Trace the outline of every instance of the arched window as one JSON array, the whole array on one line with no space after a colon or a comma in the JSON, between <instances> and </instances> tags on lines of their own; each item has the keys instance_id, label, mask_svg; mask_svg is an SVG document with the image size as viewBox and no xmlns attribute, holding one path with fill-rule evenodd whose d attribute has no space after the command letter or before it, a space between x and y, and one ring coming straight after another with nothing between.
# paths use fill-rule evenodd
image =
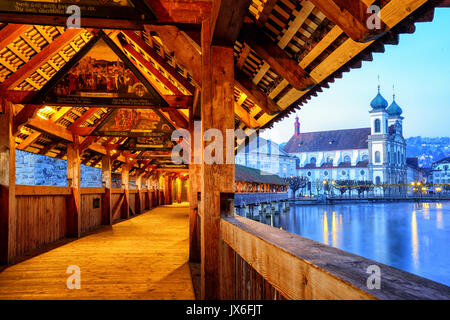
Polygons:
<instances>
[{"instance_id":1,"label":"arched window","mask_svg":"<svg viewBox=\"0 0 450 320\"><path fill-rule=\"evenodd\" d=\"M332 156L328 156L327 159L327 163L333 163L333 157Z\"/></svg>"},{"instance_id":2,"label":"arched window","mask_svg":"<svg viewBox=\"0 0 450 320\"><path fill-rule=\"evenodd\" d=\"M362 156L362 160L364 161L368 161L368 154L367 156L366 154Z\"/></svg>"},{"instance_id":3,"label":"arched window","mask_svg":"<svg viewBox=\"0 0 450 320\"><path fill-rule=\"evenodd\" d=\"M381 153L380 151L376 151L375 154L375 163L380 163L381 161Z\"/></svg>"},{"instance_id":4,"label":"arched window","mask_svg":"<svg viewBox=\"0 0 450 320\"><path fill-rule=\"evenodd\" d=\"M315 165L317 161L315 157L312 157L310 160L310 164L314 164Z\"/></svg>"},{"instance_id":5,"label":"arched window","mask_svg":"<svg viewBox=\"0 0 450 320\"><path fill-rule=\"evenodd\" d=\"M398 160L399 165L401 162L401 158L402 160L400 153L400 151L397 151L398 159L397 157Z\"/></svg>"},{"instance_id":6,"label":"arched window","mask_svg":"<svg viewBox=\"0 0 450 320\"><path fill-rule=\"evenodd\" d=\"M376 119L374 123L375 133L380 133L381 131L381 121L380 119Z\"/></svg>"},{"instance_id":7,"label":"arched window","mask_svg":"<svg viewBox=\"0 0 450 320\"><path fill-rule=\"evenodd\" d=\"M376 178L376 184L379 185L381 184L381 179L378 175Z\"/></svg>"},{"instance_id":8,"label":"arched window","mask_svg":"<svg viewBox=\"0 0 450 320\"><path fill-rule=\"evenodd\" d=\"M397 162L397 154L394 150L394 159L393 164L396 164Z\"/></svg>"},{"instance_id":9,"label":"arched window","mask_svg":"<svg viewBox=\"0 0 450 320\"><path fill-rule=\"evenodd\" d=\"M350 156L345 156L344 158L344 162L351 162L351 160Z\"/></svg>"}]
</instances>

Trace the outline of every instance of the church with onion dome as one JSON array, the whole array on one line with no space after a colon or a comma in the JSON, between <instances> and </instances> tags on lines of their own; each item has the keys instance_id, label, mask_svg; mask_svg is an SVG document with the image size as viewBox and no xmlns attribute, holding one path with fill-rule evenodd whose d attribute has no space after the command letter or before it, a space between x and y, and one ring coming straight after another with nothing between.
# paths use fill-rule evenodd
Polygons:
<instances>
[{"instance_id":1,"label":"church with onion dome","mask_svg":"<svg viewBox=\"0 0 450 320\"><path fill-rule=\"evenodd\" d=\"M294 134L284 147L286 153L297 158L297 174L307 178L312 184L311 188L314 193L313 184L322 181L350 180L360 180L371 181L375 184L407 184L406 142L403 136L403 123L402 110L395 100L395 93L391 104L383 97L378 86L378 92L375 98L371 101L369 115L370 127L364 128L338 130L315 132L301 132L299 120L296 116Z\"/></svg>"}]
</instances>

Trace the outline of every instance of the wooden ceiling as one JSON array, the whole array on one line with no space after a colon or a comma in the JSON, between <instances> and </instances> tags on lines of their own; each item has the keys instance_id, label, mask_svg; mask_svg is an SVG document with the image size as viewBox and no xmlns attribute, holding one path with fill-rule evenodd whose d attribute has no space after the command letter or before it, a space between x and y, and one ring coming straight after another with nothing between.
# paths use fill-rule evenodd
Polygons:
<instances>
[{"instance_id":1,"label":"wooden ceiling","mask_svg":"<svg viewBox=\"0 0 450 320\"><path fill-rule=\"evenodd\" d=\"M119 170L122 162L133 160L136 167L158 169L151 162L137 160L139 152L119 151L124 138L93 137L88 135L112 109L108 106L91 108L84 106L62 106L52 107L28 104L32 97L87 44L101 28L168 103L170 107L160 109L164 116L177 128L188 126L188 107L194 104L195 113L199 114L198 104L201 87L201 66L200 27L203 19L217 14L215 41L234 45L235 67L235 126L245 130L267 128L297 109L352 68L360 68L362 61L371 61L373 52L384 52L384 44L398 44L398 34L414 32L414 22L432 21L435 7L448 6L450 1L404 0L363 0L359 1L327 0L226 0L218 1L198 0L183 0L178 1L158 0L148 2L159 19L155 21L95 18L82 19L83 29L65 29L66 16L21 15L9 12L0 12L0 53L0 95L16 104L17 149L62 158L66 155L66 143L73 141L73 135L82 135L83 163L92 166L101 166L101 156L109 150L115 150L114 169ZM363 14L372 3L381 7L382 27L378 30L368 30L365 24L367 16ZM226 19L230 16L243 16L239 24Z\"/></svg>"}]
</instances>

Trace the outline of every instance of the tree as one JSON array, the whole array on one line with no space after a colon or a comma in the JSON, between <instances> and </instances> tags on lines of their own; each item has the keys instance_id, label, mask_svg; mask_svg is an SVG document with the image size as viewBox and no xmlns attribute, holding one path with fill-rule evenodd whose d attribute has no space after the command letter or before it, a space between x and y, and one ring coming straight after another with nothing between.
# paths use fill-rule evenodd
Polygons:
<instances>
[{"instance_id":1,"label":"tree","mask_svg":"<svg viewBox=\"0 0 450 320\"><path fill-rule=\"evenodd\" d=\"M293 198L295 198L295 194L297 191L297 190L305 188L308 182L308 179L304 177L301 177L297 176L295 177L285 178L286 182L289 184L289 188L293 191Z\"/></svg>"},{"instance_id":2,"label":"tree","mask_svg":"<svg viewBox=\"0 0 450 320\"><path fill-rule=\"evenodd\" d=\"M324 185L322 180L318 179L314 181L314 186L316 190L317 195L319 195L321 190L324 188Z\"/></svg>"},{"instance_id":3,"label":"tree","mask_svg":"<svg viewBox=\"0 0 450 320\"><path fill-rule=\"evenodd\" d=\"M347 190L349 190L349 186L348 181L350 180L339 180L335 181L335 187L340 191L341 195L341 198L344 195Z\"/></svg>"},{"instance_id":4,"label":"tree","mask_svg":"<svg viewBox=\"0 0 450 320\"><path fill-rule=\"evenodd\" d=\"M364 193L368 193L372 188L372 183L371 181L361 180L356 182L356 188L358 192L358 197L361 197L361 194L364 195Z\"/></svg>"}]
</instances>

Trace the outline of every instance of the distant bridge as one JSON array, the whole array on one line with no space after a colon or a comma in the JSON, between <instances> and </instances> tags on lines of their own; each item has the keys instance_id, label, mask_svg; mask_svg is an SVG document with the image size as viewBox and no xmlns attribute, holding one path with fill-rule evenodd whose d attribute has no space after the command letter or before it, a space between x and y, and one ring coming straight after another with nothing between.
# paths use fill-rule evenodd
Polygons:
<instances>
[{"instance_id":1,"label":"distant bridge","mask_svg":"<svg viewBox=\"0 0 450 320\"><path fill-rule=\"evenodd\" d=\"M234 193L234 207L241 207L249 205L256 205L260 204L281 201L288 201L289 197L287 192L279 193L275 193L253 192L248 193Z\"/></svg>"}]
</instances>

